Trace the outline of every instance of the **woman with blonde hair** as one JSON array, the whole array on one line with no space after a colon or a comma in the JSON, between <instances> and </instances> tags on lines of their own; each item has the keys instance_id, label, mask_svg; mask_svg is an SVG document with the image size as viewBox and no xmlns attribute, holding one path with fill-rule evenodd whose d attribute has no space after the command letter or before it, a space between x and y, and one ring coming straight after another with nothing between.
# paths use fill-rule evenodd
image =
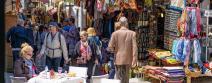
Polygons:
<instances>
[{"instance_id":1,"label":"woman with blonde hair","mask_svg":"<svg viewBox=\"0 0 212 83\"><path fill-rule=\"evenodd\" d=\"M95 44L93 42L89 42L88 39L88 33L85 31L81 31L80 34L80 41L76 44L75 49L75 53L77 61L78 66L83 67L87 67L88 69L87 76L88 74L87 81L86 83L90 83L90 80L92 76L93 72L93 67L95 62L97 58L95 50L96 50Z\"/></svg>"},{"instance_id":2,"label":"woman with blonde hair","mask_svg":"<svg viewBox=\"0 0 212 83\"><path fill-rule=\"evenodd\" d=\"M21 58L19 59L15 62L14 75L16 77L27 77L25 78L29 79L36 75L36 70L37 70L35 66L34 62L32 58L33 54L33 49L29 44L25 43L24 42L21 46L21 53L20 51Z\"/></svg>"},{"instance_id":3,"label":"woman with blonde hair","mask_svg":"<svg viewBox=\"0 0 212 83\"><path fill-rule=\"evenodd\" d=\"M95 51L97 56L100 56L98 57L100 61L101 59L101 50L102 44L99 38L96 34L96 30L92 27L91 27L87 29L88 36L88 40L89 42L93 42L94 43L96 47L96 51ZM97 65L99 61L95 61L95 62Z\"/></svg>"}]
</instances>

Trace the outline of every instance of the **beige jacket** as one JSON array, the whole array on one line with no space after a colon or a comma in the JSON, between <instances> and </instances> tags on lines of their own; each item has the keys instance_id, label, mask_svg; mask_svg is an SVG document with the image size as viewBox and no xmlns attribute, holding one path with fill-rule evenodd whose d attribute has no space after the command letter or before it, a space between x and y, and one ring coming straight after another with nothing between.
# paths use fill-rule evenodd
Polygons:
<instances>
[{"instance_id":1,"label":"beige jacket","mask_svg":"<svg viewBox=\"0 0 212 83\"><path fill-rule=\"evenodd\" d=\"M118 65L131 65L132 63L133 56L135 58L137 58L137 48L136 37L136 33L133 31L126 29L128 28L123 27L121 28L119 29L121 30L118 30L112 33L112 36L108 46L110 50L114 51L115 53L115 64Z\"/></svg>"},{"instance_id":2,"label":"beige jacket","mask_svg":"<svg viewBox=\"0 0 212 83\"><path fill-rule=\"evenodd\" d=\"M64 36L61 34L61 43L60 45L59 38L59 33L58 31L53 39L52 40L52 36L50 32L49 35L47 34L49 33L46 34L42 47L40 54L44 55L43 54L45 53L48 57L53 58L61 57L63 53L63 56L66 61L67 59L68 61L68 53L65 40ZM46 36L48 35L48 37ZM61 45L63 46L60 46Z\"/></svg>"}]
</instances>

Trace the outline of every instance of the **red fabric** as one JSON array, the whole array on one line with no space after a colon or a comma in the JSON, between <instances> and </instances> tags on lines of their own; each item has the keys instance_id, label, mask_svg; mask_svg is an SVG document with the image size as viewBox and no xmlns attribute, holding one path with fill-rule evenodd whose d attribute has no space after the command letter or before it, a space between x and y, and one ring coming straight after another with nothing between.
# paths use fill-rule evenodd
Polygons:
<instances>
[{"instance_id":1,"label":"red fabric","mask_svg":"<svg viewBox=\"0 0 212 83\"><path fill-rule=\"evenodd\" d=\"M20 6L20 0L16 0L16 8L17 12L19 12Z\"/></svg>"}]
</instances>

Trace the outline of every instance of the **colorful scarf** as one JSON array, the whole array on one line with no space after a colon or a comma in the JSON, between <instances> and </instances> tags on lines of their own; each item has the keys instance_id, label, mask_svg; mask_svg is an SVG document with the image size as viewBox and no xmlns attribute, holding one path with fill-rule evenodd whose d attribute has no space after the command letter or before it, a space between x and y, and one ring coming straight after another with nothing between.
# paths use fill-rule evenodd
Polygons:
<instances>
[{"instance_id":1,"label":"colorful scarf","mask_svg":"<svg viewBox=\"0 0 212 83\"><path fill-rule=\"evenodd\" d=\"M78 57L77 63L79 64L83 64L87 63L87 61L89 60L89 56L91 59L91 54L92 54L90 46L89 47L88 42L83 43L81 40L80 50L81 56L82 57ZM82 44L87 44L85 45Z\"/></svg>"}]
</instances>

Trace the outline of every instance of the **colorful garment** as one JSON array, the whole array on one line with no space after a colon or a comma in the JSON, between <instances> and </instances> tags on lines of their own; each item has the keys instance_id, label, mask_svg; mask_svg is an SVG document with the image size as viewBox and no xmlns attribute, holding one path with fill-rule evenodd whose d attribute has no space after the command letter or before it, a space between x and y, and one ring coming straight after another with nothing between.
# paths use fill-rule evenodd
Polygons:
<instances>
[{"instance_id":1,"label":"colorful garment","mask_svg":"<svg viewBox=\"0 0 212 83\"><path fill-rule=\"evenodd\" d=\"M78 56L77 63L79 64L83 64L88 63L86 62L90 59L88 58L91 58L91 52L92 54L91 49L87 42L85 44L88 46L83 45L83 42L81 42L80 49L81 56L79 58Z\"/></svg>"}]
</instances>

